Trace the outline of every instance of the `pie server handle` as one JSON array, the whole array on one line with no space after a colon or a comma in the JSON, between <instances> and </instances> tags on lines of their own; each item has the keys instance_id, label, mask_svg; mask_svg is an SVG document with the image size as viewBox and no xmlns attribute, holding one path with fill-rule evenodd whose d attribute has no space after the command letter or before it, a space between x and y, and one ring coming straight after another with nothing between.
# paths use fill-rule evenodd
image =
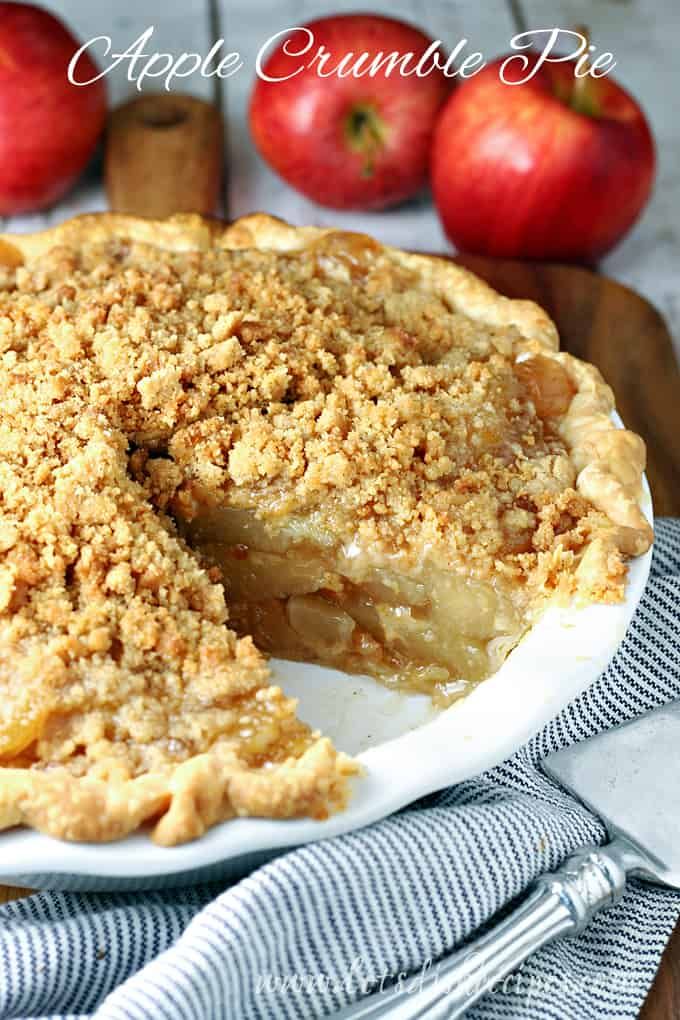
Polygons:
<instances>
[{"instance_id":1,"label":"pie server handle","mask_svg":"<svg viewBox=\"0 0 680 1020\"><path fill-rule=\"evenodd\" d=\"M333 1020L377 1020L384 1017L390 1020L452 1020L460 1016L488 991L498 986L532 954L546 944L562 936L579 934L599 911L615 904L621 898L626 886L627 873L634 866L628 844L617 840L605 846L585 849L570 858L555 872L543 875L535 882L528 898L506 918L486 934L459 951L434 964L430 970L406 979L400 989L388 988L376 992L333 1015Z\"/></svg>"}]
</instances>

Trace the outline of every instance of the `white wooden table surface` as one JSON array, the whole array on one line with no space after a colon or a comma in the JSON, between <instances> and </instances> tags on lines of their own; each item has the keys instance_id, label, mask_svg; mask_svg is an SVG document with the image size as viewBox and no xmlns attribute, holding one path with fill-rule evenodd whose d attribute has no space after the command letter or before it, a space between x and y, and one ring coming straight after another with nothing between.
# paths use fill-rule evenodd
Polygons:
<instances>
[{"instance_id":1,"label":"white wooden table surface","mask_svg":"<svg viewBox=\"0 0 680 1020\"><path fill-rule=\"evenodd\" d=\"M625 241L602 263L603 272L637 289L655 303L668 320L680 355L680 65L676 51L680 34L680 4L675 0L435 0L245 0L114 0L107 4L91 0L40 0L62 17L82 40L103 34L112 36L115 49L125 49L149 24L155 27L152 50L207 53L215 38L225 37L227 49L241 51L246 64L238 74L222 83L195 75L180 82L182 89L207 98L220 98L225 114L225 149L230 170L225 184L224 213L230 218L260 208L298 223L333 223L369 232L381 239L403 246L435 251L451 250L427 198L385 213L345 214L320 208L292 191L262 163L250 142L247 125L247 100L252 83L255 52L275 32L324 14L361 8L403 17L452 46L463 36L490 58L506 50L511 37L520 29L588 24L598 49L613 51L619 64L614 75L641 101L651 121L658 145L659 168L655 194L643 217ZM105 208L105 199L93 172L67 199L44 215L6 221L5 229L31 230L80 212ZM120 67L109 78L111 101L118 102L135 91Z\"/></svg>"}]
</instances>

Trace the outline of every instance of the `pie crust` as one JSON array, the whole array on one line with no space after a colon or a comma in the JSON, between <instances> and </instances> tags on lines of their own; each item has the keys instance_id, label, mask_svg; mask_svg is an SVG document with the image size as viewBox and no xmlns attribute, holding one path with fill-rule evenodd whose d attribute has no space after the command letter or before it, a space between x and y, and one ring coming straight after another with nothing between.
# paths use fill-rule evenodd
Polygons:
<instances>
[{"instance_id":1,"label":"pie crust","mask_svg":"<svg viewBox=\"0 0 680 1020\"><path fill-rule=\"evenodd\" d=\"M232 815L322 816L344 805L354 764L296 718L294 703L269 681L266 663L249 634L265 649L372 673L385 682L426 690L445 702L494 670L549 600L615 601L623 596L627 558L645 552L653 535L640 506L644 446L639 437L612 424L613 395L595 368L561 352L553 323L536 304L502 298L470 273L446 261L385 248L363 235L291 226L261 214L228 225L185 214L161 222L104 213L80 217L38 234L0 237L0 692L0 828L23 823L67 840L111 840L149 822L159 844L181 843Z\"/></svg>"}]
</instances>

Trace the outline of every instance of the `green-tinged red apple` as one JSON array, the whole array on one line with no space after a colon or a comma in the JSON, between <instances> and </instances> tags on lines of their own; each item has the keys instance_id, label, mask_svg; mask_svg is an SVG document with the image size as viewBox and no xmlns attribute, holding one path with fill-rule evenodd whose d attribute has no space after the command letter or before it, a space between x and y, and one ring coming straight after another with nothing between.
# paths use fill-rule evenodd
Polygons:
<instances>
[{"instance_id":1,"label":"green-tinged red apple","mask_svg":"<svg viewBox=\"0 0 680 1020\"><path fill-rule=\"evenodd\" d=\"M72 85L68 79L68 65L80 44L59 20L43 9L28 4L0 2L0 215L10 215L36 210L52 204L71 187L92 155L104 125L106 114L106 91L102 80L86 86ZM96 76L97 68L86 53L80 58L79 69L85 79Z\"/></svg>"},{"instance_id":2,"label":"green-tinged red apple","mask_svg":"<svg viewBox=\"0 0 680 1020\"><path fill-rule=\"evenodd\" d=\"M338 75L321 76L348 55L368 54L364 69L380 54L415 54L411 66L425 53L433 41L413 26L384 16L356 14L327 17L305 25L273 50L262 70L271 81L258 77L250 101L250 124L252 137L263 158L293 187L320 204L340 209L378 209L393 205L413 195L426 184L433 130L438 113L451 87L440 67L423 76L386 73L386 66L372 76ZM324 68L310 58L323 45L333 58Z\"/></svg>"},{"instance_id":3,"label":"green-tinged red apple","mask_svg":"<svg viewBox=\"0 0 680 1020\"><path fill-rule=\"evenodd\" d=\"M505 83L500 76L503 57L460 85L451 96L439 120L433 142L431 178L435 202L448 237L458 249L491 256L592 262L610 250L634 224L650 196L655 170L654 142L645 117L636 101L610 77L576 79L572 62L545 64L524 84ZM529 73L512 60L503 73L510 82Z\"/></svg>"}]
</instances>

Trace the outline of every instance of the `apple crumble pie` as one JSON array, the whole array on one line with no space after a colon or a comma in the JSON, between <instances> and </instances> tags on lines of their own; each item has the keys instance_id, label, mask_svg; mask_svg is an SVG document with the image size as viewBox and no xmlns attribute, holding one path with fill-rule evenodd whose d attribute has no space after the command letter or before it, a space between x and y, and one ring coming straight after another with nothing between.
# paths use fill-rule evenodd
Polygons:
<instances>
[{"instance_id":1,"label":"apple crumble pie","mask_svg":"<svg viewBox=\"0 0 680 1020\"><path fill-rule=\"evenodd\" d=\"M448 702L494 672L549 600L617 601L625 591L626 559L648 549L652 532L638 504L645 451L640 438L611 424L612 394L594 368L559 351L554 325L535 304L502 298L471 274L447 262L382 247L365 236L312 228L296 229L263 215L250 216L230 226L188 215L157 222L107 214L77 218L42 234L0 238L0 695L0 828L23 823L68 840L114 840L148 821L163 845L192 839L219 820L239 815L322 817L343 806L354 764L296 718L295 704L270 682L262 651L352 670Z\"/></svg>"}]
</instances>

